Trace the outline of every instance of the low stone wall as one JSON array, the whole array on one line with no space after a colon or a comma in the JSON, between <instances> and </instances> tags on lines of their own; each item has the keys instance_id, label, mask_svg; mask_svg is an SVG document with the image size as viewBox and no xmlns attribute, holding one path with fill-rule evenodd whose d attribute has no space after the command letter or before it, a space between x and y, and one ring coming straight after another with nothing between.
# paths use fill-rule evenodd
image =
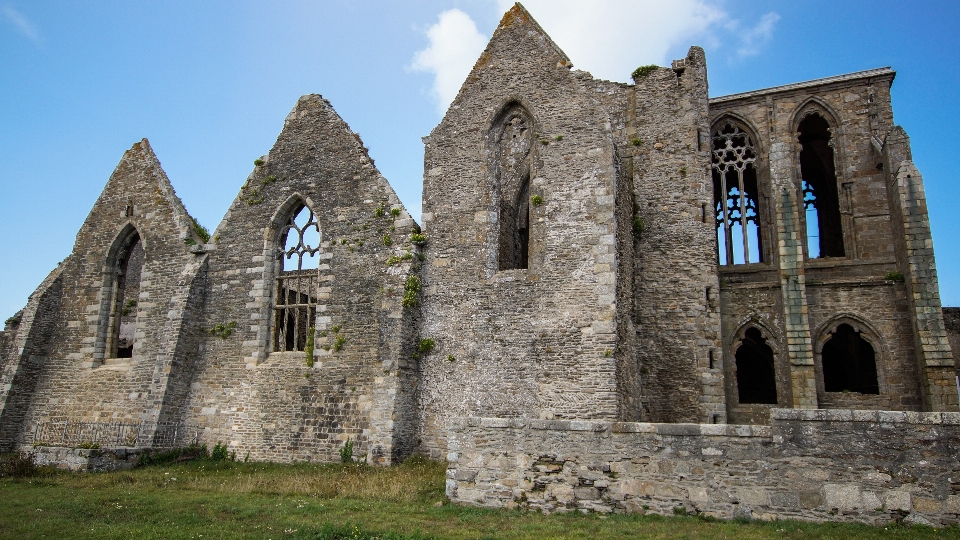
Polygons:
<instances>
[{"instance_id":1,"label":"low stone wall","mask_svg":"<svg viewBox=\"0 0 960 540\"><path fill-rule=\"evenodd\" d=\"M30 450L34 457L35 464L43 466L49 465L74 471L93 471L97 472L130 469L136 464L142 450L121 448L113 449L87 449L45 446L37 446Z\"/></svg>"},{"instance_id":2,"label":"low stone wall","mask_svg":"<svg viewBox=\"0 0 960 540\"><path fill-rule=\"evenodd\" d=\"M447 494L454 502L491 507L520 507L545 511L649 512L667 515L679 513L700 514L720 518L792 519L822 521L853 521L877 524L900 521L938 526L960 523L960 413L928 413L873 411L773 409L770 426L711 424L666 424L483 418L457 418L450 425L447 482Z\"/></svg>"}]
</instances>

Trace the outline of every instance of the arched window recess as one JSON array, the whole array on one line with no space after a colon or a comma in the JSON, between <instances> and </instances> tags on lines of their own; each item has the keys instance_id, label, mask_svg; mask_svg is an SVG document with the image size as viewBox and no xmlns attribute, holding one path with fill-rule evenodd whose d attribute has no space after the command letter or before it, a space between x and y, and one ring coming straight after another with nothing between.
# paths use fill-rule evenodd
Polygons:
<instances>
[{"instance_id":1,"label":"arched window recess","mask_svg":"<svg viewBox=\"0 0 960 540\"><path fill-rule=\"evenodd\" d=\"M757 153L754 142L748 133L735 122L727 120L718 124L713 130L712 169L719 265L746 264L764 261L759 203L759 188L757 168Z\"/></svg>"},{"instance_id":2,"label":"arched window recess","mask_svg":"<svg viewBox=\"0 0 960 540\"><path fill-rule=\"evenodd\" d=\"M739 404L777 404L776 374L773 350L768 344L761 331L755 327L750 327L744 333L735 354L738 400Z\"/></svg>"},{"instance_id":3,"label":"arched window recess","mask_svg":"<svg viewBox=\"0 0 960 540\"><path fill-rule=\"evenodd\" d=\"M318 301L320 245L321 237L319 225L312 209L301 202L291 213L288 221L280 228L276 246L277 270L275 281L273 347L274 352L301 351L305 349L309 330L314 328Z\"/></svg>"},{"instance_id":4,"label":"arched window recess","mask_svg":"<svg viewBox=\"0 0 960 540\"><path fill-rule=\"evenodd\" d=\"M845 253L834 149L834 141L829 123L819 112L808 112L799 123L797 131L798 142L800 146L799 162L806 228L807 249L809 258L830 257L844 257Z\"/></svg>"},{"instance_id":5,"label":"arched window recess","mask_svg":"<svg viewBox=\"0 0 960 540\"><path fill-rule=\"evenodd\" d=\"M108 296L106 320L106 331L103 354L104 359L123 358L133 358L136 341L136 329L142 272L145 255L139 232L133 226L129 226L118 236L109 266L108 282L106 292Z\"/></svg>"},{"instance_id":6,"label":"arched window recess","mask_svg":"<svg viewBox=\"0 0 960 540\"><path fill-rule=\"evenodd\" d=\"M862 332L850 324L842 323L829 333L822 347L820 354L825 392L851 392L863 394L879 394L876 354L873 345L862 336Z\"/></svg>"},{"instance_id":7,"label":"arched window recess","mask_svg":"<svg viewBox=\"0 0 960 540\"><path fill-rule=\"evenodd\" d=\"M497 253L497 270L526 269L529 263L530 228L530 180L532 176L533 153L535 134L534 121L528 110L518 103L512 102L506 106L493 122L489 132L493 177L493 198L498 214Z\"/></svg>"}]
</instances>

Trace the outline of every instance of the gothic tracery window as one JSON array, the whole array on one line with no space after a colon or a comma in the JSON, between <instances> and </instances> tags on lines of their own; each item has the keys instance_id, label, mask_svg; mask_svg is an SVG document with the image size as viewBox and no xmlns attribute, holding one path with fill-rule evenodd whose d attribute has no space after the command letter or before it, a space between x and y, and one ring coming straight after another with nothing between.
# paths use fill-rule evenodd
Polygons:
<instances>
[{"instance_id":1,"label":"gothic tracery window","mask_svg":"<svg viewBox=\"0 0 960 540\"><path fill-rule=\"evenodd\" d=\"M737 125L729 121L720 125L713 133L712 169L719 264L725 265L761 262L763 251L759 210L759 195L756 162L757 156L754 144L749 135Z\"/></svg>"},{"instance_id":2,"label":"gothic tracery window","mask_svg":"<svg viewBox=\"0 0 960 540\"><path fill-rule=\"evenodd\" d=\"M276 352L301 351L305 348L309 331L314 327L318 300L317 295L319 283L320 228L313 211L303 204L280 230L277 252L278 266L275 287L273 347Z\"/></svg>"}]
</instances>

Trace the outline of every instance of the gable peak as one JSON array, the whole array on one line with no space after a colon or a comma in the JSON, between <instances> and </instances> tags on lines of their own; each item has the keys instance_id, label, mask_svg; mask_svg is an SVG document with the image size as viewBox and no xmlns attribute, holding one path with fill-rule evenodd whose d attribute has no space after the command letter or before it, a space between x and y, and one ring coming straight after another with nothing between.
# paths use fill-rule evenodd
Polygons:
<instances>
[{"instance_id":1,"label":"gable peak","mask_svg":"<svg viewBox=\"0 0 960 540\"><path fill-rule=\"evenodd\" d=\"M569 68L573 66L569 58L550 37L528 11L520 2L516 2L504 15L501 20L490 41L496 40L499 35L514 27L527 27L527 29L534 32L544 38L546 43L560 58L560 64Z\"/></svg>"}]
</instances>

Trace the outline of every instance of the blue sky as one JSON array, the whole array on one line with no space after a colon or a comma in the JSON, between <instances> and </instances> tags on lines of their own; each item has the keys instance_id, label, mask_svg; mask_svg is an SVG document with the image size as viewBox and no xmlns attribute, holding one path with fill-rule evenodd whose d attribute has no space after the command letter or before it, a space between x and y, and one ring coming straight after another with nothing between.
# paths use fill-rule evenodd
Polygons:
<instances>
[{"instance_id":1,"label":"blue sky","mask_svg":"<svg viewBox=\"0 0 960 540\"><path fill-rule=\"evenodd\" d=\"M440 121L442 111L510 3L504 0L264 2L231 1L95 2L0 0L0 314L4 318L19 310L44 276L69 254L78 229L124 151L143 137L148 138L187 209L210 230L216 227L259 156L268 152L298 96L308 93L322 93L364 141L376 163L414 215L419 216L422 181L422 138ZM915 161L924 174L944 305L960 306L960 220L955 219L960 192L951 155L960 144L960 2L766 2L695 0L660 2L613 0L529 0L524 4L575 64L598 77L626 81L633 67L683 57L690 44L706 47L712 96L890 65L899 72L893 87L895 120L911 134Z\"/></svg>"}]
</instances>

